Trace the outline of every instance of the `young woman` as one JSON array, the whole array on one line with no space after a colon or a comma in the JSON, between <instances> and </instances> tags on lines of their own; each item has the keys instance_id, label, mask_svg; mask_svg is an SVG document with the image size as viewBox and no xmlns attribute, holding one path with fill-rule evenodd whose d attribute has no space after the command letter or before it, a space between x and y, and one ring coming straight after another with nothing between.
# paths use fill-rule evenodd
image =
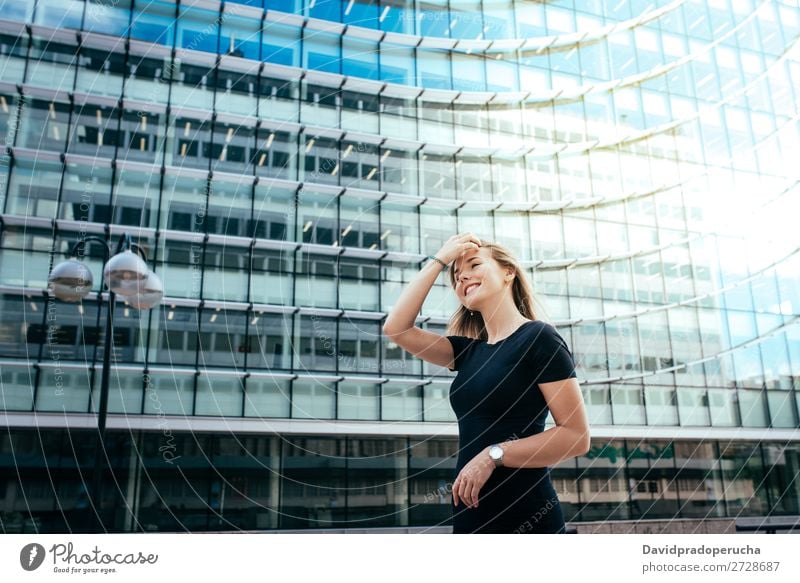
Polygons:
<instances>
[{"instance_id":1,"label":"young woman","mask_svg":"<svg viewBox=\"0 0 800 583\"><path fill-rule=\"evenodd\" d=\"M504 246L480 241L472 232L452 236L404 289L383 327L383 332L401 347L422 359L458 371L450 390L450 401L458 419L459 449L455 480L452 484L454 533L565 533L564 520L557 494L550 480L548 466L589 451L588 422L570 351L554 327L535 318L531 288L524 271ZM438 274L446 267L460 306L450 320L447 337L415 327L415 319ZM548 409L557 424L544 432Z\"/></svg>"}]
</instances>

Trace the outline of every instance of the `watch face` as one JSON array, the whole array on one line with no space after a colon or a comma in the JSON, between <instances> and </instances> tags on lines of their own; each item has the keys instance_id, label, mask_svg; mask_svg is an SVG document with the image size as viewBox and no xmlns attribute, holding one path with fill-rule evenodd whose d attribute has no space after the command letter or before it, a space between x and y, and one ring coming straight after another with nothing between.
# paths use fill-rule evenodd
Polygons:
<instances>
[{"instance_id":1,"label":"watch face","mask_svg":"<svg viewBox=\"0 0 800 583\"><path fill-rule=\"evenodd\" d=\"M489 454L491 458L496 460L501 458L503 454L503 451L501 447L497 446L492 446L489 451Z\"/></svg>"}]
</instances>

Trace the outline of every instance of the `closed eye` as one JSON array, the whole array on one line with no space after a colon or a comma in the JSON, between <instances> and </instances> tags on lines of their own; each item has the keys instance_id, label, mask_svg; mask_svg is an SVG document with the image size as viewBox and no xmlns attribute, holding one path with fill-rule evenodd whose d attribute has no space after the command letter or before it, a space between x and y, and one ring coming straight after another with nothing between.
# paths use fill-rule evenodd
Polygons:
<instances>
[{"instance_id":1,"label":"closed eye","mask_svg":"<svg viewBox=\"0 0 800 583\"><path fill-rule=\"evenodd\" d=\"M479 262L475 263L476 259L472 259L469 263L474 266L477 265L481 265L481 263ZM460 272L461 271L457 270L454 273L454 277L457 281L458 276Z\"/></svg>"}]
</instances>

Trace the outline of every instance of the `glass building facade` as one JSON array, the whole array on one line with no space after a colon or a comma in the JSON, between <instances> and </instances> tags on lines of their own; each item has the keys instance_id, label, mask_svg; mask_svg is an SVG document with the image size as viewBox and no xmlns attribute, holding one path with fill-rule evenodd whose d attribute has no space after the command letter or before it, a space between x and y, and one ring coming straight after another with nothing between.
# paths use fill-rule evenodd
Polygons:
<instances>
[{"instance_id":1,"label":"glass building facade","mask_svg":"<svg viewBox=\"0 0 800 583\"><path fill-rule=\"evenodd\" d=\"M447 396L453 373L415 358L382 336L381 323L422 263L454 233L468 231L511 247L533 280L542 318L555 324L574 352L594 440L588 454L552 468L567 521L800 514L800 239L796 234L800 132L800 6L793 0L554 1L506 0L162 0L0 0L0 414L6 428L0 438L0 524L5 532L62 532L87 506L84 469L90 469L105 336L106 297L99 293L103 251L90 242L83 259L95 273L95 291L81 304L66 304L46 295L48 272L84 236L132 234L165 284L165 300L152 312L117 306L113 338L105 522L114 531L271 529L447 525L458 434ZM423 305L418 324L440 334L458 303L442 276Z\"/></svg>"}]
</instances>

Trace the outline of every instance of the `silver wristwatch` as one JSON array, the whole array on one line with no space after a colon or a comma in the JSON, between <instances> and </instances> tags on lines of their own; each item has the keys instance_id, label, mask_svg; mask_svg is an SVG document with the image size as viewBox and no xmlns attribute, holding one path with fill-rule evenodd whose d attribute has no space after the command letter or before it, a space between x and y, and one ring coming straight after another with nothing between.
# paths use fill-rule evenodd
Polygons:
<instances>
[{"instance_id":1,"label":"silver wristwatch","mask_svg":"<svg viewBox=\"0 0 800 583\"><path fill-rule=\"evenodd\" d=\"M503 460L504 450L499 444L495 444L490 447L488 451L490 459L495 463L495 467L503 466Z\"/></svg>"}]
</instances>

